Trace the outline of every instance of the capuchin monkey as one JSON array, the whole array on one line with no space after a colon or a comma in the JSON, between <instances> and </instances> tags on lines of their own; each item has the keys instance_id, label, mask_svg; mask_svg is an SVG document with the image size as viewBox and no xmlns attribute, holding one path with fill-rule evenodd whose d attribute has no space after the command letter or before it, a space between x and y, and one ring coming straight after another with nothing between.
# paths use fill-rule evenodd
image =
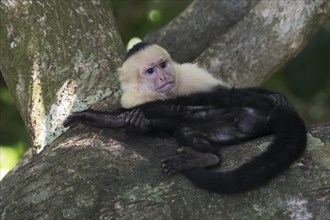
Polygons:
<instances>
[{"instance_id":1,"label":"capuchin monkey","mask_svg":"<svg viewBox=\"0 0 330 220\"><path fill-rule=\"evenodd\" d=\"M109 128L116 128L125 127L134 132L142 134L148 134L158 132L167 132L173 135L182 147L178 148L176 154L166 157L161 161L163 170L167 174L183 173L195 186L212 192L223 193L235 193L247 191L266 183L286 169L303 154L306 146L306 132L304 123L291 106L283 95L260 88L230 88L206 71L193 64L179 64L173 61L166 50L156 45L142 42L136 45L127 53L122 66L118 70L122 92L121 103L123 108L117 112L111 113L88 110L81 112L73 112L64 123L65 127L71 126L79 122L96 127ZM222 164L219 150L222 147L240 143L273 133L274 138L264 152L245 163L230 171L224 172L216 172L209 168Z\"/></svg>"}]
</instances>

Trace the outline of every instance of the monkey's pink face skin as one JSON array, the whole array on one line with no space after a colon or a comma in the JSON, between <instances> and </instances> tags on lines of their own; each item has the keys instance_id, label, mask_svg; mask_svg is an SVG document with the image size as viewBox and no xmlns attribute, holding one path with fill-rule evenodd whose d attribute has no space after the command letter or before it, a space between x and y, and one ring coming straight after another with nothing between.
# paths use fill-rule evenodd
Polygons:
<instances>
[{"instance_id":1,"label":"monkey's pink face skin","mask_svg":"<svg viewBox=\"0 0 330 220\"><path fill-rule=\"evenodd\" d=\"M156 89L156 91L160 93L164 93L168 92L173 88L175 84L174 81L172 82L168 82L161 86L160 88Z\"/></svg>"},{"instance_id":2,"label":"monkey's pink face skin","mask_svg":"<svg viewBox=\"0 0 330 220\"><path fill-rule=\"evenodd\" d=\"M161 94L166 93L172 90L175 85L176 81L172 62L170 56L167 51L162 48L158 46L154 45L155 46L150 46L140 51L129 58L125 61L123 65L119 70L120 76L121 88L124 90L142 91L146 93L156 93Z\"/></svg>"},{"instance_id":3,"label":"monkey's pink face skin","mask_svg":"<svg viewBox=\"0 0 330 220\"><path fill-rule=\"evenodd\" d=\"M144 70L143 71L144 85L145 89L151 91L161 93L165 93L169 91L174 87L175 83L175 79L172 73L172 66L170 62L171 61L161 59L158 62L152 63Z\"/></svg>"}]
</instances>

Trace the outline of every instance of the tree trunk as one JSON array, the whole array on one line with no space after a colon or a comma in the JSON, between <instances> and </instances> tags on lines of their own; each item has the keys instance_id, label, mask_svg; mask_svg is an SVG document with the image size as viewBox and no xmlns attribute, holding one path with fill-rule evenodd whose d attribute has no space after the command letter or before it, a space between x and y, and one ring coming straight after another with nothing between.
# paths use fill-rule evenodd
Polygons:
<instances>
[{"instance_id":1,"label":"tree trunk","mask_svg":"<svg viewBox=\"0 0 330 220\"><path fill-rule=\"evenodd\" d=\"M90 108L109 110L117 108L120 95L115 69L121 64L124 50L107 1L50 1L1 1L1 54L0 67L9 89L14 96L23 119L30 132L35 154L32 159L20 164L1 182L0 205L1 219L215 219L288 219L326 219L329 214L328 206L330 165L329 160L330 122L309 128L307 151L299 161L269 184L250 192L234 195L222 195L211 193L195 188L181 175L168 177L161 172L160 159L174 153L178 144L171 138L162 138L135 136L122 130L98 129L80 125L63 133L62 122L70 112ZM242 48L242 63L234 59L232 70L236 75L245 66L252 66L260 59L262 64L252 68L254 73L235 78L235 85L254 85L253 79L262 78L264 71L277 68L282 63L295 55L329 15L329 0L307 1L266 1L240 1L249 7L259 2L252 11L233 3L232 11L238 10L240 17L249 12L241 21L233 19L228 24L238 23L210 45L202 46L204 52L196 59L209 69L208 63L220 56L228 59L238 53L235 49L226 50L222 42L228 42L229 49L235 42ZM223 153L225 160L219 170L230 169L258 154L268 145L271 136L225 149ZM249 55L249 44L243 42L256 36L269 40L268 46L278 39L282 49L289 43L283 38L277 38L268 28L285 23L288 29L279 29L278 36L289 35L300 18L304 21L297 28L305 31L292 35L292 43L297 41L295 52L272 51L272 46L253 51L253 55ZM264 61L263 55L273 53L282 57L269 64ZM219 74L220 66L210 65L215 69L214 73ZM221 48L223 55L210 52ZM298 20L295 8L302 9ZM256 32L247 31L254 23ZM202 3L212 5L215 1L205 1ZM186 33L186 38L192 38L193 33ZM177 32L168 37L182 36ZM182 59L190 59L186 53ZM240 37L239 33L244 34L247 38ZM288 8L283 8L283 4L288 4Z\"/></svg>"},{"instance_id":2,"label":"tree trunk","mask_svg":"<svg viewBox=\"0 0 330 220\"><path fill-rule=\"evenodd\" d=\"M4 178L2 182L0 207L3 219L259 219L326 219L329 214L328 206L330 165L329 158L330 123L310 128L308 136L308 149L302 158L289 169L268 184L256 190L235 195L220 195L195 188L182 175L170 176L164 175L161 171L160 163L161 157L174 153L176 146L174 139L133 136L128 137L121 130L117 131L79 126L59 138L25 165ZM246 159L260 152L269 142L270 137L225 149L223 155L224 160L220 170L229 169L243 162L242 158Z\"/></svg>"},{"instance_id":3,"label":"tree trunk","mask_svg":"<svg viewBox=\"0 0 330 220\"><path fill-rule=\"evenodd\" d=\"M108 109L112 106L118 106L118 98L113 98L120 96L119 85L115 71L117 67L121 65L124 49L113 18L110 5L105 1L71 1L62 0L58 1L1 1L1 26L0 30L1 46L1 58L0 63L1 71L10 91L13 95L23 120L29 131L35 152L40 152L45 145L49 144L64 131L62 123L71 111L77 111L89 108Z\"/></svg>"},{"instance_id":4,"label":"tree trunk","mask_svg":"<svg viewBox=\"0 0 330 220\"><path fill-rule=\"evenodd\" d=\"M184 62L191 61L215 42L234 25L241 19L248 14L248 13L260 0L219 1L199 0L195 0L183 12L164 27L159 30L149 33L145 38L146 41L157 43L168 50L175 60L179 62ZM183 45L184 50L178 50L177 45Z\"/></svg>"}]
</instances>

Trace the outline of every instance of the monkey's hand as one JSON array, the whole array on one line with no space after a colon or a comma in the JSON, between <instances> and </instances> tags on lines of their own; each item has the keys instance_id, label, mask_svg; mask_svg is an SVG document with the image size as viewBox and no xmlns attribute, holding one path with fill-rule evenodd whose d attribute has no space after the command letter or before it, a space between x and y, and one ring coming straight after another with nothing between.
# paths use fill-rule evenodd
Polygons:
<instances>
[{"instance_id":1,"label":"monkey's hand","mask_svg":"<svg viewBox=\"0 0 330 220\"><path fill-rule=\"evenodd\" d=\"M63 126L66 127L73 127L79 123L82 119L83 118L85 113L83 112L72 112L65 120L63 123Z\"/></svg>"},{"instance_id":2,"label":"monkey's hand","mask_svg":"<svg viewBox=\"0 0 330 220\"><path fill-rule=\"evenodd\" d=\"M127 128L131 131L135 133L142 134L146 133L149 131L150 131L151 124L149 119L145 118L145 116L141 109L137 108L135 109L133 109L127 116L125 120L125 124Z\"/></svg>"}]
</instances>

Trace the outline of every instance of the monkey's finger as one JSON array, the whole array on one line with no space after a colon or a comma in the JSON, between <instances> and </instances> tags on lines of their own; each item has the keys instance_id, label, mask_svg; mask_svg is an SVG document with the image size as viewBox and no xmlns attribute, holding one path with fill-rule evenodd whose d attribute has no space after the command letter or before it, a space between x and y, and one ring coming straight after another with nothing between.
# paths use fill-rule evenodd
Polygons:
<instances>
[{"instance_id":1,"label":"monkey's finger","mask_svg":"<svg viewBox=\"0 0 330 220\"><path fill-rule=\"evenodd\" d=\"M69 116L63 123L64 128L65 127L69 127L74 125L77 124L78 121L74 119L76 118L72 117Z\"/></svg>"},{"instance_id":2,"label":"monkey's finger","mask_svg":"<svg viewBox=\"0 0 330 220\"><path fill-rule=\"evenodd\" d=\"M126 123L130 124L133 120L132 118L133 118L135 114L138 109L133 109L133 110L129 112L125 120L125 124Z\"/></svg>"},{"instance_id":3,"label":"monkey's finger","mask_svg":"<svg viewBox=\"0 0 330 220\"><path fill-rule=\"evenodd\" d=\"M124 120L125 121L130 112L128 111L126 111L118 115L118 118L120 118Z\"/></svg>"},{"instance_id":4,"label":"monkey's finger","mask_svg":"<svg viewBox=\"0 0 330 220\"><path fill-rule=\"evenodd\" d=\"M161 164L163 173L167 174L168 175L172 175L176 173L177 171L170 166L168 166L168 163L167 165L166 161L162 163Z\"/></svg>"},{"instance_id":5,"label":"monkey's finger","mask_svg":"<svg viewBox=\"0 0 330 220\"><path fill-rule=\"evenodd\" d=\"M197 113L203 111L211 110L214 109L214 106L186 106L187 110L187 112L192 113Z\"/></svg>"},{"instance_id":6,"label":"monkey's finger","mask_svg":"<svg viewBox=\"0 0 330 220\"><path fill-rule=\"evenodd\" d=\"M65 127L69 127L74 126L80 121L82 116L81 116L80 112L74 112L72 113L67 117L63 123L64 128Z\"/></svg>"},{"instance_id":7,"label":"monkey's finger","mask_svg":"<svg viewBox=\"0 0 330 220\"><path fill-rule=\"evenodd\" d=\"M177 149L177 153L186 153L186 148L185 147L181 147Z\"/></svg>"},{"instance_id":8,"label":"monkey's finger","mask_svg":"<svg viewBox=\"0 0 330 220\"><path fill-rule=\"evenodd\" d=\"M134 110L134 109L128 113L125 119L125 123L129 123L131 116L132 118L132 113Z\"/></svg>"},{"instance_id":9,"label":"monkey's finger","mask_svg":"<svg viewBox=\"0 0 330 220\"><path fill-rule=\"evenodd\" d=\"M73 122L72 118L69 117L71 116L67 117L63 123L64 128L65 127L69 127Z\"/></svg>"},{"instance_id":10,"label":"monkey's finger","mask_svg":"<svg viewBox=\"0 0 330 220\"><path fill-rule=\"evenodd\" d=\"M141 112L141 111L140 109L136 109L134 113L131 118L130 125L131 128L133 129L138 126L140 116Z\"/></svg>"},{"instance_id":11,"label":"monkey's finger","mask_svg":"<svg viewBox=\"0 0 330 220\"><path fill-rule=\"evenodd\" d=\"M143 130L144 124L144 119L145 119L144 115L142 111L141 110L137 116L136 123L135 121L135 126L141 130L142 128Z\"/></svg>"},{"instance_id":12,"label":"monkey's finger","mask_svg":"<svg viewBox=\"0 0 330 220\"><path fill-rule=\"evenodd\" d=\"M130 129L132 130L139 131L140 133L141 129L140 127L141 125L141 124L144 119L144 115L142 111L140 110L142 109L134 109L130 115L130 117L128 123L127 123Z\"/></svg>"}]
</instances>

